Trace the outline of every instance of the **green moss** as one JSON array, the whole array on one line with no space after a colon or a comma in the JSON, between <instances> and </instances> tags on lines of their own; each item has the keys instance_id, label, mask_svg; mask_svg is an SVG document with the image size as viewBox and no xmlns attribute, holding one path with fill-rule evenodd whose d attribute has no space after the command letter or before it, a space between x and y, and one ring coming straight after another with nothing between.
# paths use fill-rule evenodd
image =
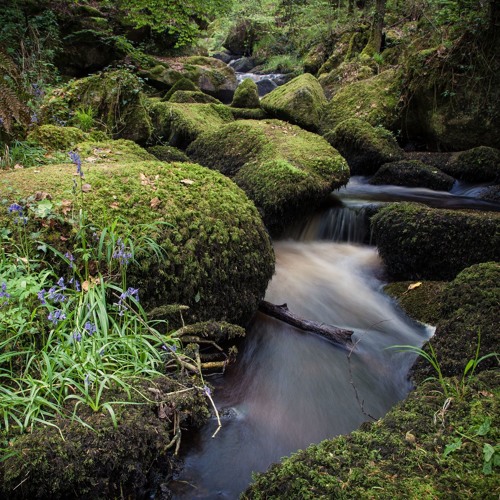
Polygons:
<instances>
[{"instance_id":1,"label":"green moss","mask_svg":"<svg viewBox=\"0 0 500 500\"><path fill-rule=\"evenodd\" d=\"M354 60L352 61L344 62L328 73L324 73L319 76L318 80L328 99L343 87L357 81L364 80L373 77L374 73L373 69L366 65L364 65L358 60Z\"/></svg>"},{"instance_id":2,"label":"green moss","mask_svg":"<svg viewBox=\"0 0 500 500\"><path fill-rule=\"evenodd\" d=\"M379 185L387 184L411 187L421 187L443 191L449 191L452 187L454 183L454 178L435 168L429 166L417 160L403 160L384 164L381 167L370 180L370 184Z\"/></svg>"},{"instance_id":3,"label":"green moss","mask_svg":"<svg viewBox=\"0 0 500 500\"><path fill-rule=\"evenodd\" d=\"M396 299L404 311L411 317L423 323L436 325L442 317L442 294L447 282L439 281L422 281L419 287L411 287L417 283L410 281L396 282L388 284L384 288L384 292Z\"/></svg>"},{"instance_id":4,"label":"green moss","mask_svg":"<svg viewBox=\"0 0 500 500\"><path fill-rule=\"evenodd\" d=\"M47 123L54 123L65 122L71 118L71 112L79 107L91 108L97 118L96 123L100 125L115 138L123 138L141 142L147 141L152 133L151 122L146 107L145 97L142 91L143 83L137 76L125 69L101 73L70 82L62 88L56 89L45 98L41 111L43 121Z\"/></svg>"},{"instance_id":5,"label":"green moss","mask_svg":"<svg viewBox=\"0 0 500 500\"><path fill-rule=\"evenodd\" d=\"M177 90L177 91L173 93L168 102L179 103L202 103L206 104L208 103L221 104L221 102L215 98L211 96L200 91Z\"/></svg>"},{"instance_id":6,"label":"green moss","mask_svg":"<svg viewBox=\"0 0 500 500\"><path fill-rule=\"evenodd\" d=\"M227 125L214 132L204 134L191 144L187 151L190 157L201 164L217 170L234 179L236 183L242 187L262 212L266 226L275 234L279 233L289 222L318 206L331 190L344 184L348 179L348 168L343 158L321 137L303 130L296 126L275 120L256 121L252 120L244 120Z\"/></svg>"},{"instance_id":7,"label":"green moss","mask_svg":"<svg viewBox=\"0 0 500 500\"><path fill-rule=\"evenodd\" d=\"M500 150L493 148L484 146L480 146L469 150L453 154L449 162L444 169L447 173L458 179L474 183L488 182L500 180Z\"/></svg>"},{"instance_id":8,"label":"green moss","mask_svg":"<svg viewBox=\"0 0 500 500\"><path fill-rule=\"evenodd\" d=\"M493 262L474 265L460 272L455 279L444 287L441 297L440 317L434 337L430 341L437 355L444 376L462 376L466 365L471 359L475 359L477 349L480 357L493 352L500 353L500 342L498 336L498 332L500 328L500 264ZM434 374L431 367L422 360L418 360L413 370L413 378L419 381ZM498 358L491 357L481 362L475 371L498 368Z\"/></svg>"},{"instance_id":9,"label":"green moss","mask_svg":"<svg viewBox=\"0 0 500 500\"><path fill-rule=\"evenodd\" d=\"M193 320L217 319L243 325L255 311L274 269L274 257L268 234L254 205L232 181L218 173L194 164L184 163L165 164L159 161L120 161L104 149L85 145L80 151L85 180L91 187L83 196L89 223L101 226L123 216L127 230L136 225L143 235L146 230L166 252L166 261L161 263L138 255L138 263L128 268L127 283L141 290L142 303L147 310L167 304L182 304L191 307L184 317ZM69 164L44 166L37 174L27 169L21 171L1 172L0 185L12 187L5 203L27 198L39 191L49 193L58 213L64 218L60 204L62 200L71 200L71 207L77 209L79 205L79 197L74 198L72 192L74 165ZM71 234L63 235L70 240L62 240L47 227L37 227L64 252L64 247L71 244ZM152 224L157 222L168 223L157 228L145 230L140 224ZM8 215L0 214L0 224L9 226ZM86 156L89 150L93 153L91 159Z\"/></svg>"},{"instance_id":10,"label":"green moss","mask_svg":"<svg viewBox=\"0 0 500 500\"><path fill-rule=\"evenodd\" d=\"M233 116L235 120L242 119L263 120L269 117L265 111L261 108L254 108L250 109L244 108L237 108L231 107L230 109Z\"/></svg>"},{"instance_id":11,"label":"green moss","mask_svg":"<svg viewBox=\"0 0 500 500\"><path fill-rule=\"evenodd\" d=\"M322 132L327 133L344 120L352 118L358 118L366 121L374 126L382 126L389 129L394 129L400 115L399 105L402 88L402 77L400 71L394 69L390 69L370 78L352 83L341 89L332 97L325 109L320 126Z\"/></svg>"},{"instance_id":12,"label":"green moss","mask_svg":"<svg viewBox=\"0 0 500 500\"><path fill-rule=\"evenodd\" d=\"M496 498L500 492L497 469L491 474L483 473L483 445L488 444L494 446L500 437L499 416L500 376L498 372L489 372L474 380L468 387L463 399L454 399L447 408L443 409L445 398L440 392L440 386L434 383L426 383L410 394L406 400L395 407L382 419L351 434L313 445L272 466L266 473L256 475L253 485L242 495L243 499L275 499L290 498L313 499L375 499L398 498L456 498L457 494L465 498ZM459 431L469 435L474 439L463 438L463 444L459 449L445 457L445 447L460 437ZM486 421L491 423L486 435L477 436L476 428Z\"/></svg>"},{"instance_id":13,"label":"green moss","mask_svg":"<svg viewBox=\"0 0 500 500\"><path fill-rule=\"evenodd\" d=\"M367 122L359 119L352 118L342 122L331 131L324 135L325 139L337 149L347 161L353 175L369 175L375 173L383 163L399 160L403 158L403 152L390 132L381 127L374 127Z\"/></svg>"},{"instance_id":14,"label":"green moss","mask_svg":"<svg viewBox=\"0 0 500 500\"><path fill-rule=\"evenodd\" d=\"M189 157L182 151L174 147L165 145L158 145L147 148L147 151L156 158L162 161L167 162L189 162Z\"/></svg>"},{"instance_id":15,"label":"green moss","mask_svg":"<svg viewBox=\"0 0 500 500\"><path fill-rule=\"evenodd\" d=\"M303 74L283 85L278 87L262 98L261 103L264 110L271 116L291 122L311 131L317 131L319 127L320 121L324 108L327 103L326 98L322 89L316 78L309 74Z\"/></svg>"},{"instance_id":16,"label":"green moss","mask_svg":"<svg viewBox=\"0 0 500 500\"><path fill-rule=\"evenodd\" d=\"M63 127L52 125L42 125L32 130L28 136L28 139L38 143L49 151L55 151L68 150L78 143L86 140L90 135L75 127Z\"/></svg>"},{"instance_id":17,"label":"green moss","mask_svg":"<svg viewBox=\"0 0 500 500\"><path fill-rule=\"evenodd\" d=\"M438 279L452 279L462 270L476 263L500 260L500 214L496 212L479 212L460 210L433 209L422 205L410 203L394 203L383 208L371 219L373 235L388 273L396 279Z\"/></svg>"},{"instance_id":18,"label":"green moss","mask_svg":"<svg viewBox=\"0 0 500 500\"><path fill-rule=\"evenodd\" d=\"M2 479L0 489L3 497L11 499L36 498L94 498L98 499L141 496L145 488L150 487L154 475L160 472L166 476L173 471L175 462L168 456L167 447L173 436L173 417L178 418L182 428L200 426L210 416L202 389L194 389L203 386L202 380L184 378L175 380L165 377L154 381L137 382L137 390L148 395L152 403L147 404L134 392L130 393L132 398L136 397L137 405L113 405L119 425L115 428L108 414L80 408L79 417L93 428L88 428L67 418L61 418L56 422L61 430L47 426L37 427L32 432L11 440L10 450L13 454L1 464ZM131 396L115 394L113 400L128 400ZM189 389L181 394L174 393L181 386ZM169 418L161 417L160 406L163 412ZM156 404L153 394L158 396ZM104 393L103 402L108 397ZM23 480L30 476L30 481Z\"/></svg>"},{"instance_id":19,"label":"green moss","mask_svg":"<svg viewBox=\"0 0 500 500\"><path fill-rule=\"evenodd\" d=\"M260 108L260 103L257 86L253 80L249 78L245 78L238 86L235 92L231 106L235 108Z\"/></svg>"},{"instance_id":20,"label":"green moss","mask_svg":"<svg viewBox=\"0 0 500 500\"><path fill-rule=\"evenodd\" d=\"M204 132L212 131L233 120L233 116L228 108L221 104L198 104L172 103L150 100L150 111L154 129L154 133L156 137L167 141L170 145L183 148L187 147L197 136Z\"/></svg>"},{"instance_id":21,"label":"green moss","mask_svg":"<svg viewBox=\"0 0 500 500\"><path fill-rule=\"evenodd\" d=\"M190 91L199 91L199 89L190 79L183 77L177 81L165 95L162 100L169 101L172 96L175 92L179 90ZM158 68L163 69L160 65Z\"/></svg>"}]
</instances>

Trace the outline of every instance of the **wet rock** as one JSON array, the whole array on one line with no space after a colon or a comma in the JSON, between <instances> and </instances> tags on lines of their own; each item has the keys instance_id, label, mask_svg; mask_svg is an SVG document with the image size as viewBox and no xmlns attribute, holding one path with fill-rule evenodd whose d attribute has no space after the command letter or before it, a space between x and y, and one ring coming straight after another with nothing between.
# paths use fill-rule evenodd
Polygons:
<instances>
[{"instance_id":1,"label":"wet rock","mask_svg":"<svg viewBox=\"0 0 500 500\"><path fill-rule=\"evenodd\" d=\"M255 66L255 61L253 58L249 57L245 57L230 61L229 66L233 68L235 72L240 73L246 73L251 71Z\"/></svg>"},{"instance_id":2,"label":"wet rock","mask_svg":"<svg viewBox=\"0 0 500 500\"><path fill-rule=\"evenodd\" d=\"M452 154L449 162L443 170L450 175L460 180L478 183L485 182L500 181L500 151L494 148L483 146Z\"/></svg>"},{"instance_id":3,"label":"wet rock","mask_svg":"<svg viewBox=\"0 0 500 500\"><path fill-rule=\"evenodd\" d=\"M261 79L256 82L259 96L262 97L273 91L278 86L276 82L270 79Z\"/></svg>"}]
</instances>

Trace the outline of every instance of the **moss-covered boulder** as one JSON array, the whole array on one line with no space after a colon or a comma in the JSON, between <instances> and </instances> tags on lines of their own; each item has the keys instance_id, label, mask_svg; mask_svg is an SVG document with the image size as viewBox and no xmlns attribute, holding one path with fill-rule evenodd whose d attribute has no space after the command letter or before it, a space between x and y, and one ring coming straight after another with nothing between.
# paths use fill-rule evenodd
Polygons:
<instances>
[{"instance_id":1,"label":"moss-covered boulder","mask_svg":"<svg viewBox=\"0 0 500 500\"><path fill-rule=\"evenodd\" d=\"M40 425L30 432L11 440L9 454L0 466L1 478L0 494L4 498L15 499L38 498L66 499L71 498L90 498L103 499L124 496L134 498L141 496L145 489L151 488L154 479L159 472L165 477L174 472L176 461L171 459L175 446L168 452L168 447L175 434L174 417L183 429L198 427L209 417L208 402L201 389L203 382L199 379L185 377L179 380L164 377L138 384L136 389L148 395L151 403L145 404L144 399L138 398L133 405L113 404L117 422L116 428L106 411L92 412L89 408L80 407L79 416L90 428L68 417L61 417L55 422L59 428ZM130 395L114 394L114 400L130 400ZM178 394L179 386L187 389ZM108 400L106 392L101 402ZM23 480L30 476L30 481Z\"/></svg>"},{"instance_id":2,"label":"moss-covered boulder","mask_svg":"<svg viewBox=\"0 0 500 500\"><path fill-rule=\"evenodd\" d=\"M256 121L251 119L232 123L212 132L201 135L189 146L187 153L194 160L205 166L215 169L232 178L241 187L255 203L261 212L267 227L276 235L291 221L318 206L329 193L347 182L349 175L347 164L340 154L321 137L284 122L273 120Z\"/></svg>"},{"instance_id":3,"label":"moss-covered boulder","mask_svg":"<svg viewBox=\"0 0 500 500\"><path fill-rule=\"evenodd\" d=\"M440 300L440 320L437 324L436 332L430 342L435 352L442 372L444 376L463 376L466 366L470 360L478 359L495 351L499 356L490 357L480 362L474 370L476 373L483 370L499 368L500 352L500 340L498 334L500 327L500 262L490 262L474 265L465 269L451 282L444 287ZM436 375L429 363L419 358L412 370L414 380L421 381Z\"/></svg>"},{"instance_id":4,"label":"moss-covered boulder","mask_svg":"<svg viewBox=\"0 0 500 500\"><path fill-rule=\"evenodd\" d=\"M173 162L190 162L189 157L181 150L172 146L164 145L156 145L148 148L147 147L147 151L156 158L160 160L168 163Z\"/></svg>"},{"instance_id":5,"label":"moss-covered boulder","mask_svg":"<svg viewBox=\"0 0 500 500\"><path fill-rule=\"evenodd\" d=\"M295 78L264 96L261 101L262 108L271 116L291 122L311 131L317 131L319 127L322 114L327 103L326 98L322 89L316 78L310 74L306 73Z\"/></svg>"},{"instance_id":6,"label":"moss-covered boulder","mask_svg":"<svg viewBox=\"0 0 500 500\"><path fill-rule=\"evenodd\" d=\"M162 100L169 101L172 96L175 92L180 90L187 91L199 91L199 89L189 78L182 77L176 81L170 89L165 95Z\"/></svg>"},{"instance_id":7,"label":"moss-covered boulder","mask_svg":"<svg viewBox=\"0 0 500 500\"><path fill-rule=\"evenodd\" d=\"M231 26L224 41L222 42L222 46L234 54L241 56L248 56L252 55L254 44L265 34L265 24L254 19L246 18L238 18L236 22Z\"/></svg>"},{"instance_id":8,"label":"moss-covered boulder","mask_svg":"<svg viewBox=\"0 0 500 500\"><path fill-rule=\"evenodd\" d=\"M390 69L368 79L349 84L338 91L327 104L321 122L321 129L323 133L330 131L342 121L352 118L358 118L366 121L374 126L382 126L391 130L395 129L400 117L400 100L402 89L402 78L400 70Z\"/></svg>"},{"instance_id":9,"label":"moss-covered boulder","mask_svg":"<svg viewBox=\"0 0 500 500\"><path fill-rule=\"evenodd\" d=\"M258 93L257 85L253 80L249 78L245 78L238 86L235 92L231 106L235 108L248 108L246 109L260 108L260 101Z\"/></svg>"},{"instance_id":10,"label":"moss-covered boulder","mask_svg":"<svg viewBox=\"0 0 500 500\"><path fill-rule=\"evenodd\" d=\"M82 159L85 188L78 196L72 195L74 167L71 163L41 167L38 172L28 169L0 173L0 184L3 193L10 189L4 200L7 204L27 199L39 191L50 196L54 212L67 222L73 208L77 210L83 204L88 223L98 228L119 219L118 230L142 236L149 235L165 251L165 259L161 261L142 252L137 255L137 262L127 267L127 284L140 290L141 301L146 310L169 304L181 304L191 307L184 317L190 320L222 320L243 325L255 311L274 269L273 251L268 234L254 205L232 181L218 172L190 163L164 163L157 160L141 160L141 155L120 153L120 145L111 143L83 144L77 148ZM54 242L63 253L72 241L71 227L45 224L45 219L34 218L30 230L41 230L44 241ZM0 225L10 227L12 223L6 209L0 213ZM143 150L144 158L151 158L150 154ZM132 148L141 149L133 143Z\"/></svg>"},{"instance_id":11,"label":"moss-covered boulder","mask_svg":"<svg viewBox=\"0 0 500 500\"><path fill-rule=\"evenodd\" d=\"M75 110L81 110L94 118L95 127L101 127L115 138L121 138L133 140L140 143L144 143L150 138L152 131L152 126L146 106L146 98L143 92L143 82L129 70L122 69L101 73L70 82L64 86L56 89L46 96L41 109L42 122L54 124L67 123L74 119L73 114Z\"/></svg>"},{"instance_id":12,"label":"moss-covered boulder","mask_svg":"<svg viewBox=\"0 0 500 500\"><path fill-rule=\"evenodd\" d=\"M221 104L208 104L172 103L151 99L149 102L149 110L153 126L155 138L166 141L171 145L176 147L185 148L199 135L204 132L216 130L223 125L233 121L233 116L229 108Z\"/></svg>"},{"instance_id":13,"label":"moss-covered boulder","mask_svg":"<svg viewBox=\"0 0 500 500\"><path fill-rule=\"evenodd\" d=\"M47 150L54 151L71 149L76 144L82 142L89 138L89 135L78 128L69 126L65 127L47 124L36 127L28 134L28 140L35 141Z\"/></svg>"},{"instance_id":14,"label":"moss-covered boulder","mask_svg":"<svg viewBox=\"0 0 500 500\"><path fill-rule=\"evenodd\" d=\"M449 191L452 187L454 183L454 178L435 168L430 167L417 160L402 160L383 164L380 168L370 180L369 183L375 185L382 185L386 184L411 187L421 187L441 191Z\"/></svg>"},{"instance_id":15,"label":"moss-covered boulder","mask_svg":"<svg viewBox=\"0 0 500 500\"><path fill-rule=\"evenodd\" d=\"M373 69L357 60L350 61L344 62L328 73L323 73L318 76L318 81L322 87L327 98L330 99L334 95L342 88L355 82L367 79L373 77L375 73Z\"/></svg>"},{"instance_id":16,"label":"moss-covered boulder","mask_svg":"<svg viewBox=\"0 0 500 500\"><path fill-rule=\"evenodd\" d=\"M394 203L382 208L371 220L373 236L388 273L395 279L428 279L433 280L452 279L463 269L477 263L500 260L500 213L456 210L433 209L419 204L409 203Z\"/></svg>"},{"instance_id":17,"label":"moss-covered boulder","mask_svg":"<svg viewBox=\"0 0 500 500\"><path fill-rule=\"evenodd\" d=\"M241 495L244 500L295 498L308 499L375 499L398 498L470 498L496 498L500 490L498 482L498 462L493 459L491 449L496 454L494 447L500 438L500 373L491 371L479 375L466 385L459 397L455 397L445 405L446 398L439 382L428 382L419 387L378 422L364 424L355 432L313 445L270 467L267 472L256 475L253 484Z\"/></svg>"},{"instance_id":18,"label":"moss-covered boulder","mask_svg":"<svg viewBox=\"0 0 500 500\"><path fill-rule=\"evenodd\" d=\"M500 150L485 146L479 147L453 154L449 162L443 170L449 174L458 179L470 182L480 183L485 182L500 181Z\"/></svg>"},{"instance_id":19,"label":"moss-covered boulder","mask_svg":"<svg viewBox=\"0 0 500 500\"><path fill-rule=\"evenodd\" d=\"M215 58L200 56L190 56L188 57L166 58L161 58L154 67L142 70L141 75L148 79L148 83L158 88L164 88L169 89L175 85L178 81L184 78L193 82L198 89L212 96L225 103L230 103L237 85L236 76L234 70L221 61ZM193 90L185 88L180 90Z\"/></svg>"},{"instance_id":20,"label":"moss-covered boulder","mask_svg":"<svg viewBox=\"0 0 500 500\"><path fill-rule=\"evenodd\" d=\"M242 119L263 120L269 117L265 111L261 108L237 108L231 107L230 110L235 120Z\"/></svg>"},{"instance_id":21,"label":"moss-covered boulder","mask_svg":"<svg viewBox=\"0 0 500 500\"><path fill-rule=\"evenodd\" d=\"M325 139L334 147L338 150L347 161L349 165L352 175L370 175L375 173L382 164L403 159L404 155L403 151L399 146L393 135L387 130L381 127L374 127L364 120L353 118L342 122L331 131L324 135Z\"/></svg>"},{"instance_id":22,"label":"moss-covered boulder","mask_svg":"<svg viewBox=\"0 0 500 500\"><path fill-rule=\"evenodd\" d=\"M168 102L179 103L199 103L206 104L210 103L217 104L222 104L219 100L211 96L200 91L193 91L179 90L174 92L170 98Z\"/></svg>"}]
</instances>

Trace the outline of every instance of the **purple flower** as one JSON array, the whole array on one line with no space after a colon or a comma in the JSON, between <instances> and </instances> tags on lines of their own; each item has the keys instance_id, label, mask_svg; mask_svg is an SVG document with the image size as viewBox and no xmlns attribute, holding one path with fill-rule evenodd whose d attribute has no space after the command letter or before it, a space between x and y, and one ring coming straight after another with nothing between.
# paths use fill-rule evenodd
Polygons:
<instances>
[{"instance_id":1,"label":"purple flower","mask_svg":"<svg viewBox=\"0 0 500 500\"><path fill-rule=\"evenodd\" d=\"M64 278L62 277L58 280L57 284L62 290L66 289L65 283L64 282Z\"/></svg>"},{"instance_id":2,"label":"purple flower","mask_svg":"<svg viewBox=\"0 0 500 500\"><path fill-rule=\"evenodd\" d=\"M123 316L125 310L127 310L127 306L125 302L127 298L132 298L136 301L139 302L139 289L135 289L131 287L129 287L126 291L122 292L119 297L119 301L116 303L114 303L114 306L118 307L119 311L119 316Z\"/></svg>"},{"instance_id":3,"label":"purple flower","mask_svg":"<svg viewBox=\"0 0 500 500\"><path fill-rule=\"evenodd\" d=\"M75 151L69 151L69 156L72 162L76 165L77 169L77 173L82 179L84 176L81 166L81 159L79 153Z\"/></svg>"},{"instance_id":4,"label":"purple flower","mask_svg":"<svg viewBox=\"0 0 500 500\"><path fill-rule=\"evenodd\" d=\"M96 327L92 322L88 321L87 321L84 326L84 328L91 337L96 331Z\"/></svg>"},{"instance_id":5,"label":"purple flower","mask_svg":"<svg viewBox=\"0 0 500 500\"><path fill-rule=\"evenodd\" d=\"M48 320L52 322L55 325L67 318L64 312L64 311L57 309L55 310L50 312L48 316Z\"/></svg>"},{"instance_id":6,"label":"purple flower","mask_svg":"<svg viewBox=\"0 0 500 500\"><path fill-rule=\"evenodd\" d=\"M37 124L39 120L37 115L34 111L31 115L30 120L32 124Z\"/></svg>"},{"instance_id":7,"label":"purple flower","mask_svg":"<svg viewBox=\"0 0 500 500\"><path fill-rule=\"evenodd\" d=\"M73 255L69 251L65 253L65 257L69 260L69 265L72 270L74 267L74 261L75 259Z\"/></svg>"},{"instance_id":8,"label":"purple flower","mask_svg":"<svg viewBox=\"0 0 500 500\"><path fill-rule=\"evenodd\" d=\"M129 263L132 258L132 253L128 250L120 237L117 241L115 250L112 255L112 258L117 259L121 265L125 266Z\"/></svg>"},{"instance_id":9,"label":"purple flower","mask_svg":"<svg viewBox=\"0 0 500 500\"><path fill-rule=\"evenodd\" d=\"M5 282L2 282L0 289L0 298L8 299L6 300L4 300L0 305L0 307L4 307L3 306L8 304L8 300L11 296L6 290L7 290L7 286Z\"/></svg>"},{"instance_id":10,"label":"purple flower","mask_svg":"<svg viewBox=\"0 0 500 500\"><path fill-rule=\"evenodd\" d=\"M82 338L81 334L77 331L74 331L73 334L73 338L78 342L80 342Z\"/></svg>"},{"instance_id":11,"label":"purple flower","mask_svg":"<svg viewBox=\"0 0 500 500\"><path fill-rule=\"evenodd\" d=\"M46 293L47 293L45 289L41 289L37 294L38 298L40 301L42 305L46 305L47 303L45 299L45 297Z\"/></svg>"},{"instance_id":12,"label":"purple flower","mask_svg":"<svg viewBox=\"0 0 500 500\"><path fill-rule=\"evenodd\" d=\"M211 391L209 387L205 385L203 388L204 393L208 396L210 397L211 395Z\"/></svg>"},{"instance_id":13,"label":"purple flower","mask_svg":"<svg viewBox=\"0 0 500 500\"><path fill-rule=\"evenodd\" d=\"M10 213L14 213L20 216L23 214L23 207L16 203L12 203L8 208L8 212Z\"/></svg>"},{"instance_id":14,"label":"purple flower","mask_svg":"<svg viewBox=\"0 0 500 500\"><path fill-rule=\"evenodd\" d=\"M61 303L66 301L67 300L67 296L57 290L56 287L51 287L48 292L48 298L55 303ZM59 287L60 285L62 279L62 289L65 289L63 278L61 278L58 283Z\"/></svg>"}]
</instances>

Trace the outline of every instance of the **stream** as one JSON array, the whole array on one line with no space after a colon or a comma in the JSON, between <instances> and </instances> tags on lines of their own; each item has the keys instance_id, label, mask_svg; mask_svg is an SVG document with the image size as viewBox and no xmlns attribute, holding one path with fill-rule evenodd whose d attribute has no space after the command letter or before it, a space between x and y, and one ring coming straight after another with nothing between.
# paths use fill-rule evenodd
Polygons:
<instances>
[{"instance_id":1,"label":"stream","mask_svg":"<svg viewBox=\"0 0 500 500\"><path fill-rule=\"evenodd\" d=\"M355 430L362 422L380 418L412 389L406 377L415 355L388 348L398 344L419 346L432 335L434 328L411 321L382 290L384 283L383 267L375 247L363 244L368 238L363 211L369 205L398 200L416 200L435 206L471 207L485 203L473 198L475 191L469 187L457 186L453 193L438 193L428 190L390 186L369 186L365 179L354 177L346 187L332 194L332 205L290 229L287 239L274 242L276 257L276 272L267 290L265 300L277 304L287 303L290 311L305 318L354 330L355 349L350 353L313 334L305 333L279 321L258 313L251 324L236 363L228 368L224 375L208 379L215 386L214 399L221 415L222 429L212 438L218 424L215 417L196 435L183 445L182 457L185 465L182 475L169 485L176 499L236 499L250 483L252 472L264 471L274 462L313 443Z\"/></svg>"}]
</instances>

